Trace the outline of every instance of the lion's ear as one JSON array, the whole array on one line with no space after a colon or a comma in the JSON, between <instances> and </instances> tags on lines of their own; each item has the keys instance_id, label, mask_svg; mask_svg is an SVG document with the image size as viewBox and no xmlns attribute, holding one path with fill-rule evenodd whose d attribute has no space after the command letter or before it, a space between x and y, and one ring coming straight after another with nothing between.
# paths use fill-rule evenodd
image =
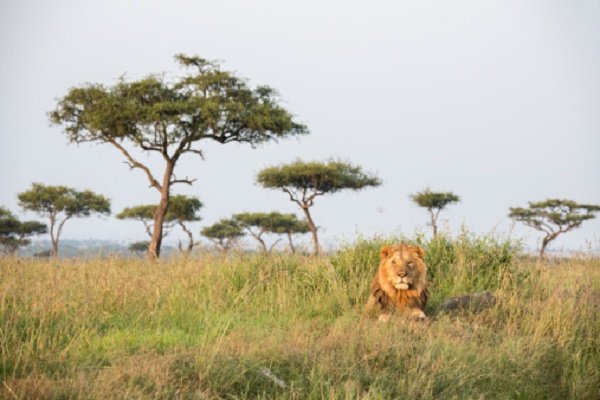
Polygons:
<instances>
[{"instance_id":1,"label":"lion's ear","mask_svg":"<svg viewBox=\"0 0 600 400\"><path fill-rule=\"evenodd\" d=\"M388 258L389 256L391 251L391 247L389 246L382 246L380 250L380 254L381 260L384 260Z\"/></svg>"},{"instance_id":2,"label":"lion's ear","mask_svg":"<svg viewBox=\"0 0 600 400\"><path fill-rule=\"evenodd\" d=\"M414 251L416 252L421 259L423 259L425 255L425 251L422 247L418 246L412 246Z\"/></svg>"}]
</instances>

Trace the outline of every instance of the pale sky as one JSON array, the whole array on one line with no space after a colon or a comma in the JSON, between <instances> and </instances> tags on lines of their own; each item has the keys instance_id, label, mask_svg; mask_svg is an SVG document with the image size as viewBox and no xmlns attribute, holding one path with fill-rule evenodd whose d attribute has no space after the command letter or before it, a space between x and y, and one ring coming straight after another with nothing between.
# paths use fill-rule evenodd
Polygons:
<instances>
[{"instance_id":1,"label":"pale sky","mask_svg":"<svg viewBox=\"0 0 600 400\"><path fill-rule=\"evenodd\" d=\"M428 186L434 190L456 192L463 200L442 213L443 224L455 234L462 225L477 233L496 232L521 237L534 248L541 234L521 225L512 226L507 208L555 197L600 205L600 1L596 0L314 1L253 0L177 1L62 1L1 0L0 9L0 203L27 220L37 216L19 211L16 195L35 182L89 189L110 197L114 214L127 206L158 202L158 193L149 187L142 171L129 171L120 153L108 145L69 145L61 128L49 124L47 114L70 87L90 82L112 85L121 75L134 80L153 73L181 74L172 57L178 52L221 61L224 69L231 70L255 84L267 84L277 89L286 108L310 129L311 135L253 149L246 145L205 143L206 162L190 155L177 167L177 175L199 178L193 187L177 186L174 192L197 195L205 205L194 230L241 211L276 211L300 213L283 193L264 189L254 184L255 174L264 167L294 160L322 160L332 157L351 161L382 177L382 187L318 198L312 213L327 247L354 240L359 233L365 237L428 230L426 212L410 202L409 195ZM119 221L111 217L70 221L64 228L64 238L130 240L146 239L140 223ZM600 249L600 217L559 238L550 248L581 250L590 245ZM152 159L154 171L162 169L160 160ZM174 232L166 242L180 236Z\"/></svg>"}]
</instances>

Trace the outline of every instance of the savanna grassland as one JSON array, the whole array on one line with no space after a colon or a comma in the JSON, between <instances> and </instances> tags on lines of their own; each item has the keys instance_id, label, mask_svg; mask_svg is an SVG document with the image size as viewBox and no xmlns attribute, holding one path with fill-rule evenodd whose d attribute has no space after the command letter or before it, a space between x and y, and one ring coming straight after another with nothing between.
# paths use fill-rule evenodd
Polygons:
<instances>
[{"instance_id":1,"label":"savanna grassland","mask_svg":"<svg viewBox=\"0 0 600 400\"><path fill-rule=\"evenodd\" d=\"M600 399L600 260L587 256L542 263L521 255L509 240L462 235L453 239L441 237L431 242L421 241L426 250L431 282L427 322L409 322L397 317L383 324L361 314L377 264L379 246L396 240L366 239L320 258L287 254L259 254L203 255L186 259L170 259L153 266L145 260L118 258L50 260L0 259L0 397L9 399L128 398L184 399L305 398L434 399ZM438 307L447 297L488 289L498 300L491 308L443 312Z\"/></svg>"}]
</instances>

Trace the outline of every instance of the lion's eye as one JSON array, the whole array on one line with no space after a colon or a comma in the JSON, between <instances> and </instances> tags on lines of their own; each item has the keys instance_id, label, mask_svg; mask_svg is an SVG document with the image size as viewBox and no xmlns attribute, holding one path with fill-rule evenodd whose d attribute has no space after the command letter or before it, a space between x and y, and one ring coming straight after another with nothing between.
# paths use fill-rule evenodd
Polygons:
<instances>
[{"instance_id":1,"label":"lion's eye","mask_svg":"<svg viewBox=\"0 0 600 400\"><path fill-rule=\"evenodd\" d=\"M414 262L411 261L407 263L407 266L410 267L414 267Z\"/></svg>"}]
</instances>

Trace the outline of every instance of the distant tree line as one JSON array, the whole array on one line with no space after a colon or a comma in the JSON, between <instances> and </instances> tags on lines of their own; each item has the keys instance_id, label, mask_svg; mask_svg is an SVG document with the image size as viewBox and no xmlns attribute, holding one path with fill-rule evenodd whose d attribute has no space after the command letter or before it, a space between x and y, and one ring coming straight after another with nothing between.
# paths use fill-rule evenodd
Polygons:
<instances>
[{"instance_id":1,"label":"distant tree line","mask_svg":"<svg viewBox=\"0 0 600 400\"><path fill-rule=\"evenodd\" d=\"M192 185L196 179L176 175L176 168L182 156L190 154L203 158L201 143L212 141L224 144L234 142L258 145L309 133L307 127L294 119L291 113L281 106L275 90L267 86L250 87L245 79L222 69L219 64L201 58L179 54L174 57L187 73L180 77L167 79L164 75L152 75L130 83L122 79L113 86L108 87L101 84L86 84L69 90L50 113L51 122L63 127L68 140L73 143L91 142L110 145L121 153L132 170L141 170L149 185L159 193L158 203L129 206L115 216L122 220L137 220L142 222L149 240L133 243L129 249L133 252L146 252L150 260L159 260L163 238L177 225L189 238L186 244L179 242L178 247L185 254L190 254L197 244L189 224L201 221L198 213L204 204L196 197L174 194L172 188L178 184ZM240 212L204 228L199 232L223 251L228 251L247 235L256 240L261 251L269 254L283 238L267 243L265 235L286 235L291 253L296 251L292 236L310 233L314 255L320 254L319 229L311 212L317 197L345 190L356 191L381 185L381 178L348 162L332 159L325 162L296 160L290 163L265 168L256 175L256 183L264 188L282 191L300 208L305 219L299 219L293 214L282 214L276 211L262 212ZM48 220L48 226L36 221L20 221L7 209L0 206L0 250L13 255L19 247L28 244L30 237L48 232L51 239L53 256L58 256L59 242L65 224L69 219L111 214L110 200L89 190L80 191L64 186L49 186L35 182L30 189L18 194L19 205L24 210L34 212ZM600 209L598 205L582 204L569 200L550 199L545 201L530 203L528 208L510 208L509 217L545 233L540 251L541 258L549 243L562 234L577 228L586 220L592 219ZM428 189L410 195L411 201L427 210L433 235L438 235L438 215L449 205L461 201L453 192L435 192ZM133 156L132 149L159 156L165 164L161 176L154 175L147 165Z\"/></svg>"}]
</instances>

